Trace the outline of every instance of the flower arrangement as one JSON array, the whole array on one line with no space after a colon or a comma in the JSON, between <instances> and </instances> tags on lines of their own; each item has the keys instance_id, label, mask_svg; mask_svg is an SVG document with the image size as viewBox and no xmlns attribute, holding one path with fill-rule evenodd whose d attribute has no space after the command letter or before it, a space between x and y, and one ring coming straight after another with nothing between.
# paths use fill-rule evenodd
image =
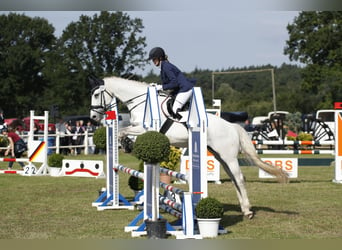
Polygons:
<instances>
[{"instance_id":1,"label":"flower arrangement","mask_svg":"<svg viewBox=\"0 0 342 250\"><path fill-rule=\"evenodd\" d=\"M164 161L160 163L160 166L167 169L175 171L177 167L178 167L180 162L180 158L182 153L180 149L173 146L170 146L170 152L168 157L168 161Z\"/></svg>"}]
</instances>

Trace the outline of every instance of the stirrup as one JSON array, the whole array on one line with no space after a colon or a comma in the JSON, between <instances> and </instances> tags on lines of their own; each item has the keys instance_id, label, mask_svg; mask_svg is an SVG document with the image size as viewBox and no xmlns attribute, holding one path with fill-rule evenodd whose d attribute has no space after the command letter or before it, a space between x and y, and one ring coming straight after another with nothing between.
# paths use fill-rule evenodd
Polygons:
<instances>
[{"instance_id":1,"label":"stirrup","mask_svg":"<svg viewBox=\"0 0 342 250\"><path fill-rule=\"evenodd\" d=\"M187 120L188 115L188 111L178 111L175 118L180 122L186 122Z\"/></svg>"}]
</instances>

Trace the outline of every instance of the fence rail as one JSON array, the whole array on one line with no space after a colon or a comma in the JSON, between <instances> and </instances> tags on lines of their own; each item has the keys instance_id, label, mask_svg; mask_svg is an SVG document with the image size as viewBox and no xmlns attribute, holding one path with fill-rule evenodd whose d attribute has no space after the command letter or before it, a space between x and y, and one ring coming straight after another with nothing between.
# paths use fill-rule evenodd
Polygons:
<instances>
[{"instance_id":1,"label":"fence rail","mask_svg":"<svg viewBox=\"0 0 342 250\"><path fill-rule=\"evenodd\" d=\"M66 134L57 132L54 134L48 134L48 150L49 154L52 152L61 153L63 149L68 149L75 153L77 148L81 148L84 155L93 154L95 151L96 146L93 142L93 133L88 133L90 132L86 131L84 133L77 136L83 136L83 143L78 145L71 144L64 146L61 145L61 138L69 137L73 137L75 134ZM293 146L297 145L312 146L334 146L334 141L276 141L256 140L251 141L255 146L268 145L282 145ZM298 150L287 149L283 150L279 149L270 150L258 148L256 148L257 154L269 154L267 153L275 154L334 154L333 150ZM43 138L44 134L35 134L34 137L37 137L39 140ZM28 135L19 135L27 142ZM0 147L0 150L4 150L8 147Z\"/></svg>"},{"instance_id":2,"label":"fence rail","mask_svg":"<svg viewBox=\"0 0 342 250\"><path fill-rule=\"evenodd\" d=\"M48 135L48 150L49 154L52 152L61 153L62 149L69 149L75 153L73 154L76 154L76 150L77 148L81 148L83 152L83 154L87 155L95 152L96 145L93 142L93 137L94 133L90 133L86 131L82 134L76 136L82 136L83 140L82 144L74 145L76 144L71 144L63 146L61 144L61 138L72 137L76 135L72 134L68 134L60 133L57 131L56 133ZM42 134L34 134L34 137L38 139L38 140L42 140L44 135ZM26 143L28 139L28 134L24 134L19 136L25 141ZM0 147L0 150L5 150L9 147Z\"/></svg>"}]
</instances>

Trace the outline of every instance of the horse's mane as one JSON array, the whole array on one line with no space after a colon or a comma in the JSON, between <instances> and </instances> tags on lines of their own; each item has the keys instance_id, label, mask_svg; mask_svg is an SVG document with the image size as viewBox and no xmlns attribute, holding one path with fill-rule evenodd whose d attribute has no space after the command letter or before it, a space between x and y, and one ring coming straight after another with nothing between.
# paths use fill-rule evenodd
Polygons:
<instances>
[{"instance_id":1,"label":"horse's mane","mask_svg":"<svg viewBox=\"0 0 342 250\"><path fill-rule=\"evenodd\" d=\"M112 93L120 100L124 102L132 98L143 94L146 93L148 85L147 83L137 81L114 76L109 76L111 77L106 77L103 79L104 81L105 88Z\"/></svg>"},{"instance_id":2,"label":"horse's mane","mask_svg":"<svg viewBox=\"0 0 342 250\"><path fill-rule=\"evenodd\" d=\"M104 80L106 83L106 79L110 80L114 80L115 82L115 80L127 82L131 84L136 85L138 87L142 87L146 88L149 84L145 82L138 81L130 79L127 79L115 76L111 76L109 77L105 77Z\"/></svg>"}]
</instances>

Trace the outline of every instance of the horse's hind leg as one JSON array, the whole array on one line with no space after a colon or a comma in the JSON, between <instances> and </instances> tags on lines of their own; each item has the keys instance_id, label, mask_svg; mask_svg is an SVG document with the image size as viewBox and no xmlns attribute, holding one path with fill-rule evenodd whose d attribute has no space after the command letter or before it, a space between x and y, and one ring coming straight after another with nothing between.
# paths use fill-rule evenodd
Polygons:
<instances>
[{"instance_id":1,"label":"horse's hind leg","mask_svg":"<svg viewBox=\"0 0 342 250\"><path fill-rule=\"evenodd\" d=\"M235 153L231 151L230 153L235 155L224 154L226 155L222 156L210 146L208 146L208 149L222 165L225 171L231 179L232 183L233 182L236 189L237 195L240 205L243 214L249 218L253 218L254 214L253 213L250 209L250 205L245 186L244 177L239 166L237 157L237 152L235 152Z\"/></svg>"},{"instance_id":2,"label":"horse's hind leg","mask_svg":"<svg viewBox=\"0 0 342 250\"><path fill-rule=\"evenodd\" d=\"M224 169L230 177L235 186L241 209L244 215L248 217L249 219L253 218L254 214L250 209L250 204L245 186L244 177L239 166L238 161L239 160L235 159L226 164L223 164Z\"/></svg>"}]
</instances>

